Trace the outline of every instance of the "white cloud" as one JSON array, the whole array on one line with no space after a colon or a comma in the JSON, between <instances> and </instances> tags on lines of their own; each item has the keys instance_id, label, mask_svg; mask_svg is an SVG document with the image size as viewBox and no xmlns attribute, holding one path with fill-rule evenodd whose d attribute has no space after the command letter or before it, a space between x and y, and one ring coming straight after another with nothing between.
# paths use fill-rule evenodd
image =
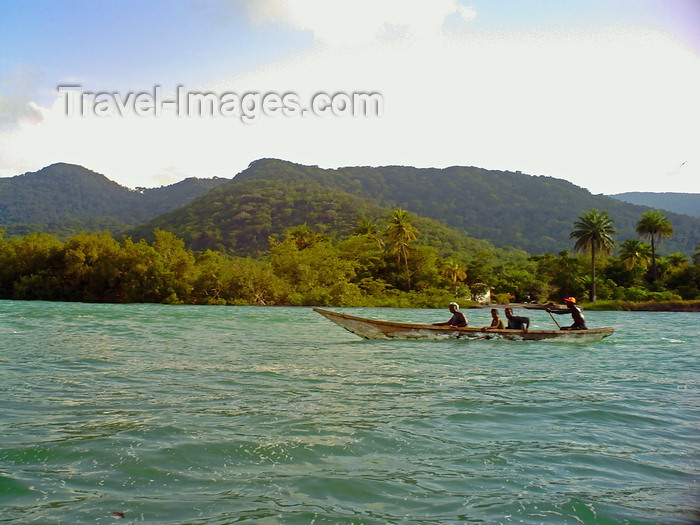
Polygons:
<instances>
[{"instance_id":1,"label":"white cloud","mask_svg":"<svg viewBox=\"0 0 700 525\"><path fill-rule=\"evenodd\" d=\"M0 131L13 129L17 125L22 122L36 123L41 121L41 113L37 105L31 100L36 91L35 85L38 75L37 71L31 68L17 68L0 81Z\"/></svg>"},{"instance_id":2,"label":"white cloud","mask_svg":"<svg viewBox=\"0 0 700 525\"><path fill-rule=\"evenodd\" d=\"M472 21L477 14L473 8L460 5L454 0L433 0L429 2L408 2L404 0L385 0L381 2L370 0L357 0L350 2L339 0L248 0L245 5L252 21L258 24L279 23L301 30L307 30L313 32L315 39L327 45L365 45L373 42L388 33L401 34L406 38L417 39L429 38L440 33L446 18L451 15L456 15L467 21Z\"/></svg>"},{"instance_id":3,"label":"white cloud","mask_svg":"<svg viewBox=\"0 0 700 525\"><path fill-rule=\"evenodd\" d=\"M130 187L163 184L162 176L232 176L258 157L274 157L323 166L402 164L420 166L472 165L566 178L595 192L644 191L700 191L699 133L696 124L700 119L700 59L662 34L610 28L590 33L504 33L478 37L465 30L460 36L443 28L446 18L459 15L467 26L475 13L448 0L425 7L416 2L386 3L395 10L357 2L357 14L339 13L318 3L269 1L249 3L249 15L259 23L280 23L313 32L320 45L296 57L249 71L205 88L215 92L297 92L303 102L319 91L377 91L384 96L384 116L379 118L301 117L263 117L254 125L245 125L238 118L163 117L67 117L58 98L52 107L40 108L44 122L22 123L17 131L0 134L0 165L36 169L56 161L77 162ZM664 176L685 162L675 175ZM15 175L6 167L1 174Z\"/></svg>"}]
</instances>

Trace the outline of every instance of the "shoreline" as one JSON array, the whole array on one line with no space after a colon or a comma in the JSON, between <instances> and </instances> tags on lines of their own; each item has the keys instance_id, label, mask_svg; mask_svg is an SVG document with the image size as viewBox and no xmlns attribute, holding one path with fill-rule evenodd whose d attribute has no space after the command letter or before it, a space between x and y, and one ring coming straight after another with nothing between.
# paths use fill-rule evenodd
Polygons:
<instances>
[{"instance_id":1,"label":"shoreline","mask_svg":"<svg viewBox=\"0 0 700 525\"><path fill-rule=\"evenodd\" d=\"M582 303L579 305L583 310L590 311L634 311L657 312L700 312L700 301L679 301L657 302L634 302L618 300L606 300L593 303ZM566 305L559 305L551 303L543 304L521 303L511 303L507 304L497 304L469 306L466 308L519 308L533 310L543 310L547 308L564 308Z\"/></svg>"}]
</instances>

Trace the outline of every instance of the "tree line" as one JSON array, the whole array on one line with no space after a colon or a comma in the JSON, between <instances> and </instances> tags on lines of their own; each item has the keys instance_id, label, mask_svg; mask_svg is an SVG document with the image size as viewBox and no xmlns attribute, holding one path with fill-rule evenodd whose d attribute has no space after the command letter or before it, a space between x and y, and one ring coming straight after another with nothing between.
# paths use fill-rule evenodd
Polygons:
<instances>
[{"instance_id":1,"label":"tree line","mask_svg":"<svg viewBox=\"0 0 700 525\"><path fill-rule=\"evenodd\" d=\"M574 250L530 256L524 253L505 259L489 247L474 253L456 253L444 258L435 247L421 243L421 233L412 214L398 207L386 218L359 220L353 233L336 239L302 224L270 238L270 248L260 257L239 257L215 250L193 251L171 232L155 229L153 242L114 239L110 233L78 233L64 242L49 234L33 233L21 238L4 239L0 229L0 299L130 303L135 302L222 304L443 307L452 300L470 301L490 291L493 302L558 302L565 296L634 301L700 299L700 253L690 260L681 253L658 257L658 243L673 234L672 226L661 212L647 211L636 226L641 239L626 239L615 253L614 222L606 212L593 209L583 212L573 224Z\"/></svg>"},{"instance_id":2,"label":"tree line","mask_svg":"<svg viewBox=\"0 0 700 525\"><path fill-rule=\"evenodd\" d=\"M664 280L660 281L660 277L656 247L661 240L671 237L674 231L670 222L662 212L654 210L644 212L636 225L636 233L643 239L649 239L649 243L636 239L627 239L621 245L615 261L631 274L627 279L618 277L618 281L633 287L646 284L648 290L655 291L671 290L676 292L679 297L694 299L698 297L697 269L688 265L689 259L680 253L672 254L665 259ZM612 236L618 233L614 226L614 222L607 212L594 209L590 209L580 215L574 223L574 228L569 237L576 240L574 248L580 251L590 252L591 259L590 263L591 273L589 284L589 301L594 302L597 296L596 289L599 283L596 278L597 254L610 255L618 244ZM696 268L699 259L694 256ZM695 248L700 251L700 243Z\"/></svg>"}]
</instances>

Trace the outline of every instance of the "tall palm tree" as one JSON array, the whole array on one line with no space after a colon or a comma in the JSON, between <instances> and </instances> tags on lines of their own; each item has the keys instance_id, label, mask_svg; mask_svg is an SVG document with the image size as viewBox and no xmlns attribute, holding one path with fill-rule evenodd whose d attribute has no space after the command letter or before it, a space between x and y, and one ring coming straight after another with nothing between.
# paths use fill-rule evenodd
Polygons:
<instances>
[{"instance_id":1,"label":"tall palm tree","mask_svg":"<svg viewBox=\"0 0 700 525\"><path fill-rule=\"evenodd\" d=\"M595 262L597 253L611 253L617 242L610 236L619 232L613 226L614 221L611 219L606 211L600 211L596 209L590 209L586 212L582 213L574 223L575 230L571 232L570 238L577 239L574 248L579 251L590 251L591 255L591 275L590 298L591 302L595 302Z\"/></svg>"},{"instance_id":2,"label":"tall palm tree","mask_svg":"<svg viewBox=\"0 0 700 525\"><path fill-rule=\"evenodd\" d=\"M408 250L409 244L417 239L416 234L418 230L412 223L413 218L409 213L401 208L397 208L389 218L386 233L389 243L390 250L397 253L399 266L403 258L405 265L408 289L411 290L410 276L408 264L409 255Z\"/></svg>"},{"instance_id":3,"label":"tall palm tree","mask_svg":"<svg viewBox=\"0 0 700 525\"><path fill-rule=\"evenodd\" d=\"M651 276L652 280L657 280L657 274L655 244L665 237L669 237L673 235L673 228L670 222L663 213L657 210L649 210L643 213L636 226L636 231L641 237L650 239L651 245L651 263L652 261Z\"/></svg>"}]
</instances>

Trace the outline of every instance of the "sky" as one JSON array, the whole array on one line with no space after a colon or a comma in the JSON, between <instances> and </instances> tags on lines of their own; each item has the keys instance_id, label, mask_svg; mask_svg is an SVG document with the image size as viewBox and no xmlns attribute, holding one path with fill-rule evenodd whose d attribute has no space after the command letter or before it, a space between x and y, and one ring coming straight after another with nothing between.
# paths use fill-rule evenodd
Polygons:
<instances>
[{"instance_id":1,"label":"sky","mask_svg":"<svg viewBox=\"0 0 700 525\"><path fill-rule=\"evenodd\" d=\"M6 0L0 3L0 176L16 176L60 161L82 165L130 188L168 185L188 177L233 177L258 158L276 158L324 168L398 165L422 167L475 166L565 179L596 194L635 191L700 193L700 0L352 0Z\"/></svg>"}]
</instances>

